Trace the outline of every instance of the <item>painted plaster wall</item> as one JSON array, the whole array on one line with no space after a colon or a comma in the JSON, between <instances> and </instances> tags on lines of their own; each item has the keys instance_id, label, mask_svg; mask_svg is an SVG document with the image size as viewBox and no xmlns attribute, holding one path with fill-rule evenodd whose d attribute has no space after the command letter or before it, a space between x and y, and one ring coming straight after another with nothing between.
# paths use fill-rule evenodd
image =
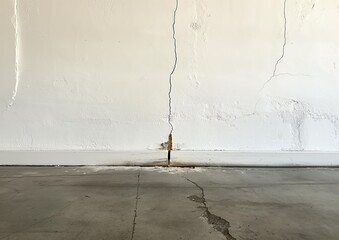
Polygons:
<instances>
[{"instance_id":1,"label":"painted plaster wall","mask_svg":"<svg viewBox=\"0 0 339 240\"><path fill-rule=\"evenodd\" d=\"M180 148L189 149L282 150L339 150L339 123L338 119L339 109L339 27L339 2L334 0L316 1L310 0L262 1L216 1L200 0L198 1L182 1L178 19L179 61L174 94L176 138ZM185 11L191 7L192 11Z\"/></svg>"},{"instance_id":2,"label":"painted plaster wall","mask_svg":"<svg viewBox=\"0 0 339 240\"><path fill-rule=\"evenodd\" d=\"M140 1L94 0L1 0L0 5L0 64L1 87L0 92L0 150L104 150L123 151L156 150L165 141L170 130L168 122L168 104L169 76L174 64L173 26L176 0L144 0ZM175 37L177 45L178 62L173 76L172 101L173 110L172 115L174 148L184 150L233 150L254 151L307 150L338 151L339 147L339 6L338 0L252 0L179 0L175 20Z\"/></svg>"},{"instance_id":3,"label":"painted plaster wall","mask_svg":"<svg viewBox=\"0 0 339 240\"><path fill-rule=\"evenodd\" d=\"M13 18L14 12L14 1L0 1L0 78L1 82L0 91L0 113L3 114L3 112L6 108L7 104L9 104L13 93L12 92L15 87L16 71L15 72L16 66L16 60L15 43L16 45L15 36L15 19ZM2 124L3 115L1 115L1 122Z\"/></svg>"}]
</instances>

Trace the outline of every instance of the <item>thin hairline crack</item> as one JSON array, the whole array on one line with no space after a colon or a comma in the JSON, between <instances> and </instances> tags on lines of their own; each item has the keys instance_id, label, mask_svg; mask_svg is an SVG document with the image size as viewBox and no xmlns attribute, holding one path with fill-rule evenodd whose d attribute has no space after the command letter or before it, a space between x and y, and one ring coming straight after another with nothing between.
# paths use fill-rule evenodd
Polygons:
<instances>
[{"instance_id":1,"label":"thin hairline crack","mask_svg":"<svg viewBox=\"0 0 339 240\"><path fill-rule=\"evenodd\" d=\"M140 200L139 196L140 180L140 170L139 170L137 178L137 189L135 205L134 214L132 229L131 240L135 239L134 238L136 222L138 206L139 198Z\"/></svg>"},{"instance_id":2,"label":"thin hairline crack","mask_svg":"<svg viewBox=\"0 0 339 240\"><path fill-rule=\"evenodd\" d=\"M265 88L267 84L271 82L274 78L279 76L288 74L289 73L285 73L277 74L278 66L285 56L285 50L287 42L287 19L286 12L287 0L284 0L283 9L284 26L283 27L283 39L282 52L280 56L277 60L274 66L273 72L272 73L268 80L264 82L258 93L259 97L261 94L262 92ZM252 116L256 114L257 112L257 107L261 99L261 97L260 97L259 98L256 102L254 106L254 111L250 113L245 115L246 116Z\"/></svg>"},{"instance_id":3,"label":"thin hairline crack","mask_svg":"<svg viewBox=\"0 0 339 240\"><path fill-rule=\"evenodd\" d=\"M286 10L286 6L287 0L284 0L283 13L284 19L284 23L283 40L282 53L281 55L276 62L274 66L274 69L271 76L270 77L263 85L260 91L261 92L265 87L273 78L277 76L277 69L280 63L284 57L285 55L285 49L287 42L287 23Z\"/></svg>"}]
</instances>

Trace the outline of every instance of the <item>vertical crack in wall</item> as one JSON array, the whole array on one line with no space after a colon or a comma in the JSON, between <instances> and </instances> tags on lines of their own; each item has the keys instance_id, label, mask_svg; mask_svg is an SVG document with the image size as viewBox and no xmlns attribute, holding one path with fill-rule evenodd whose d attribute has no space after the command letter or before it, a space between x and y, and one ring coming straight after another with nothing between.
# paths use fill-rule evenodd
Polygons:
<instances>
[{"instance_id":1,"label":"vertical crack in wall","mask_svg":"<svg viewBox=\"0 0 339 240\"><path fill-rule=\"evenodd\" d=\"M19 29L18 18L18 0L14 0L14 10L13 23L15 31L15 86L13 91L12 96L7 106L9 108L13 105L16 99L17 94L19 85L19 32L18 27Z\"/></svg>"},{"instance_id":2,"label":"vertical crack in wall","mask_svg":"<svg viewBox=\"0 0 339 240\"><path fill-rule=\"evenodd\" d=\"M227 240L237 240L229 233L230 224L228 221L220 217L215 215L210 212L206 202L205 196L204 189L195 182L185 177L184 176L185 179L196 186L201 192L201 197L194 195L187 197L192 201L197 202L201 204L203 206L199 207L204 210L203 215L207 220L210 225L214 226L212 227L223 234Z\"/></svg>"},{"instance_id":3,"label":"vertical crack in wall","mask_svg":"<svg viewBox=\"0 0 339 240\"><path fill-rule=\"evenodd\" d=\"M173 13L172 34L174 50L174 63L171 71L169 75L169 82L168 103L168 123L170 126L170 133L168 137L168 165L170 165L171 154L172 148L172 135L174 128L172 121L172 93L173 83L172 78L173 80L173 75L176 69L178 60L177 48L176 29L175 30L177 12L179 3L178 0L175 0L175 7Z\"/></svg>"},{"instance_id":4,"label":"vertical crack in wall","mask_svg":"<svg viewBox=\"0 0 339 240\"><path fill-rule=\"evenodd\" d=\"M283 39L282 52L280 56L276 62L274 66L274 68L272 74L266 82L265 81L258 93L259 96L260 96L260 95L268 83L272 81L273 79L274 78L280 75L281 74L277 74L277 70L280 63L284 57L285 55L285 50L287 42L287 21L286 10L287 0L284 0L283 9L284 26L283 27ZM257 112L257 107L261 99L261 97L260 97L259 98L256 102L254 106L254 111L251 113L244 115L247 116L251 116L256 114Z\"/></svg>"},{"instance_id":5,"label":"vertical crack in wall","mask_svg":"<svg viewBox=\"0 0 339 240\"><path fill-rule=\"evenodd\" d=\"M137 188L136 199L135 203L134 216L132 228L131 240L135 239L134 238L136 222L137 215L138 203L139 199L139 195L140 179L140 171L139 169L137 183Z\"/></svg>"},{"instance_id":6,"label":"vertical crack in wall","mask_svg":"<svg viewBox=\"0 0 339 240\"><path fill-rule=\"evenodd\" d=\"M287 23L286 10L286 6L287 0L284 0L283 11L284 22L283 39L282 53L281 55L276 62L274 66L274 69L271 76L270 77L263 85L260 91L261 92L265 87L273 78L277 76L276 72L279 64L284 57L285 55L285 49L287 41Z\"/></svg>"},{"instance_id":7,"label":"vertical crack in wall","mask_svg":"<svg viewBox=\"0 0 339 240\"><path fill-rule=\"evenodd\" d=\"M178 57L177 52L177 46L176 31L175 27L176 23L176 18L178 7L178 0L176 0L176 3L175 8L173 14L172 33L173 42L174 46L174 63L171 71L169 77L169 84L168 101L168 105L169 109L168 114L168 122L171 128L170 134L171 133L172 135L174 128L172 122L172 89L173 85L172 78L177 66Z\"/></svg>"}]
</instances>

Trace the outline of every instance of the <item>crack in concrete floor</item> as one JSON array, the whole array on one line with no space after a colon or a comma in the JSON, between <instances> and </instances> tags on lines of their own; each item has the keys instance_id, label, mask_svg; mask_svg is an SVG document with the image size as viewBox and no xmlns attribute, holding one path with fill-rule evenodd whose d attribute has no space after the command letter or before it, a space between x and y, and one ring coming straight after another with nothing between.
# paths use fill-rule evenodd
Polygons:
<instances>
[{"instance_id":1,"label":"crack in concrete floor","mask_svg":"<svg viewBox=\"0 0 339 240\"><path fill-rule=\"evenodd\" d=\"M140 200L139 196L140 180L140 169L138 173L137 188L136 199L135 203L134 216L132 228L131 240L135 239L134 238L136 222L137 214L138 204L139 198Z\"/></svg>"},{"instance_id":2,"label":"crack in concrete floor","mask_svg":"<svg viewBox=\"0 0 339 240\"><path fill-rule=\"evenodd\" d=\"M203 209L203 217L206 218L208 223L213 226L214 229L220 232L224 235L227 240L237 240L229 233L230 224L228 221L210 212L206 202L204 190L202 187L195 182L185 177L184 176L185 179L196 186L201 192L201 196L192 195L187 198L191 200L198 203L201 205L199 208Z\"/></svg>"}]
</instances>

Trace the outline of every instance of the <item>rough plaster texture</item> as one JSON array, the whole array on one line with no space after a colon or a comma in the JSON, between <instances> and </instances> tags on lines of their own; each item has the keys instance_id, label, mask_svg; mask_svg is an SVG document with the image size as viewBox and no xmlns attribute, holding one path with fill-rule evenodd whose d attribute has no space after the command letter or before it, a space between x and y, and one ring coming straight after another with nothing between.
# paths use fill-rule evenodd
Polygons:
<instances>
[{"instance_id":1,"label":"rough plaster texture","mask_svg":"<svg viewBox=\"0 0 339 240\"><path fill-rule=\"evenodd\" d=\"M178 60L175 70L172 75L172 115L174 148L185 150L229 150L252 151L308 150L335 151L339 149L339 49L339 3L335 0L278 0L274 1L264 0L251 1L239 0L192 0L178 1L178 9L174 16L176 1L145 0L141 1L94 0L1 0L0 5L0 81L0 150L103 150L122 151L157 150L166 139L170 129L168 122L168 108L169 78L175 58L173 31L174 26Z\"/></svg>"}]
</instances>

